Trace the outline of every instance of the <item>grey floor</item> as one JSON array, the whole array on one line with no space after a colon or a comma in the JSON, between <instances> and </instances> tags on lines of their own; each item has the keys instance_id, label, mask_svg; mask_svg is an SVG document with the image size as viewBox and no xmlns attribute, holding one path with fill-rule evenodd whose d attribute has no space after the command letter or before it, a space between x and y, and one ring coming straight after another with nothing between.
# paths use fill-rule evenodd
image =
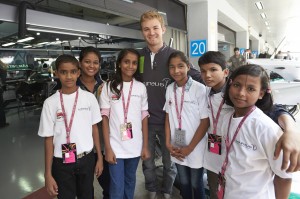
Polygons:
<instances>
[{"instance_id":1,"label":"grey floor","mask_svg":"<svg viewBox=\"0 0 300 199\"><path fill-rule=\"evenodd\" d=\"M20 199L39 189L44 186L44 147L43 139L38 136L37 134L39 122L39 111L34 111L31 109L21 110L18 114L18 110L16 108L6 111L6 116L7 120L10 124L8 127L0 129L1 165L0 174L0 199ZM147 199L147 193L144 188L144 177L141 168L141 164L139 164L137 175L137 181L135 193L135 199ZM96 179L94 183L95 191L95 199L102 199L102 191ZM174 187L172 198L177 199L181 198L179 195L179 191ZM161 176L162 168L157 168L158 175ZM8 106L15 106L15 104L13 103ZM158 195L158 199L160 199L162 195ZM158 159L158 166L160 163Z\"/></svg>"}]
</instances>

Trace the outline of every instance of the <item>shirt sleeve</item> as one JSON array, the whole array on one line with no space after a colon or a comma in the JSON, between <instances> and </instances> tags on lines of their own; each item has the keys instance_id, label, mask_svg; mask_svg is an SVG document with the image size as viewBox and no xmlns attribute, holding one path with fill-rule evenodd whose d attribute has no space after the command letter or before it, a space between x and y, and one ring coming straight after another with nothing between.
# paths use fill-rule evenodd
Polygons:
<instances>
[{"instance_id":1,"label":"shirt sleeve","mask_svg":"<svg viewBox=\"0 0 300 199\"><path fill-rule=\"evenodd\" d=\"M103 86L102 91L101 93L99 102L101 110L102 109L110 109L110 101L109 92L110 94L109 89L109 83L105 83Z\"/></svg>"},{"instance_id":2,"label":"shirt sleeve","mask_svg":"<svg viewBox=\"0 0 300 199\"><path fill-rule=\"evenodd\" d=\"M295 122L295 118L282 106L284 105L278 104L274 104L272 110L267 114L272 120L278 124L278 119L280 115L285 114L286 114L292 117L294 120Z\"/></svg>"},{"instance_id":3,"label":"shirt sleeve","mask_svg":"<svg viewBox=\"0 0 300 199\"><path fill-rule=\"evenodd\" d=\"M40 118L40 122L39 126L38 135L42 137L49 137L54 135L55 119L56 116L51 112L51 108L47 102L47 99L44 103L42 110L41 116Z\"/></svg>"},{"instance_id":4,"label":"shirt sleeve","mask_svg":"<svg viewBox=\"0 0 300 199\"><path fill-rule=\"evenodd\" d=\"M94 95L91 95L90 100L91 104L92 118L93 121L91 122L94 124L98 123L103 120L102 119L100 112L100 108L96 98L95 99Z\"/></svg>"},{"instance_id":5,"label":"shirt sleeve","mask_svg":"<svg viewBox=\"0 0 300 199\"><path fill-rule=\"evenodd\" d=\"M281 150L280 155L278 159L276 160L274 160L274 153L275 145L279 138L282 134L283 133L279 126L274 124L274 125L268 127L260 130L265 132L261 134L260 141L264 149L271 168L274 173L275 174L280 177L283 178L292 178L292 174L291 173L287 173L283 170L281 170L281 166L283 157L283 154Z\"/></svg>"},{"instance_id":6,"label":"shirt sleeve","mask_svg":"<svg viewBox=\"0 0 300 199\"><path fill-rule=\"evenodd\" d=\"M199 85L201 86L196 90L198 91L197 98L198 103L200 112L200 117L201 119L208 118L208 105L206 93L206 89L203 85Z\"/></svg>"}]
</instances>

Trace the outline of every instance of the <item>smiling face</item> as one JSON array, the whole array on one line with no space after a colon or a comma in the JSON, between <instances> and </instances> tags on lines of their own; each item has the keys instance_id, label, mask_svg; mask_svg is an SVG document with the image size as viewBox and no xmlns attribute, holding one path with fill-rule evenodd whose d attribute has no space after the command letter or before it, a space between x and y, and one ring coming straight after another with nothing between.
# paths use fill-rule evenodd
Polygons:
<instances>
[{"instance_id":1,"label":"smiling face","mask_svg":"<svg viewBox=\"0 0 300 199\"><path fill-rule=\"evenodd\" d=\"M132 80L133 76L137 69L138 63L138 56L136 54L129 52L121 59L119 66L121 70L122 80L128 82Z\"/></svg>"},{"instance_id":2,"label":"smiling face","mask_svg":"<svg viewBox=\"0 0 300 199\"><path fill-rule=\"evenodd\" d=\"M212 88L213 90L217 91L221 89L224 85L226 82L226 78L228 75L228 69L224 69L224 71L221 66L217 64L213 63L208 63L200 66L201 76L207 86Z\"/></svg>"},{"instance_id":3,"label":"smiling face","mask_svg":"<svg viewBox=\"0 0 300 199\"><path fill-rule=\"evenodd\" d=\"M81 71L82 71L82 75L85 76L93 77L98 73L100 66L100 61L98 57L95 53L91 52L87 54L83 57L83 58L80 63Z\"/></svg>"},{"instance_id":4,"label":"smiling face","mask_svg":"<svg viewBox=\"0 0 300 199\"><path fill-rule=\"evenodd\" d=\"M57 71L57 75L62 85L62 89L61 89L64 94L70 94L76 91L77 90L76 81L80 74L80 71L77 66L72 63L68 62L64 62L66 63L61 63Z\"/></svg>"},{"instance_id":5,"label":"smiling face","mask_svg":"<svg viewBox=\"0 0 300 199\"><path fill-rule=\"evenodd\" d=\"M162 37L166 30L164 26L160 23L158 19L154 18L152 19L146 20L141 23L141 27L143 36L146 41L148 46L151 47L159 47L163 45L163 39Z\"/></svg>"},{"instance_id":6,"label":"smiling face","mask_svg":"<svg viewBox=\"0 0 300 199\"><path fill-rule=\"evenodd\" d=\"M261 81L260 77L258 77L247 75L238 75L232 82L229 89L229 97L233 104L234 104L235 112L236 116L240 117L245 115L253 105L255 105L258 99L262 99L264 93L261 89Z\"/></svg>"},{"instance_id":7,"label":"smiling face","mask_svg":"<svg viewBox=\"0 0 300 199\"><path fill-rule=\"evenodd\" d=\"M190 68L185 62L183 62L181 58L177 56L170 59L169 64L169 72L171 76L176 82L178 86L182 86L187 82L188 78L187 74Z\"/></svg>"}]
</instances>

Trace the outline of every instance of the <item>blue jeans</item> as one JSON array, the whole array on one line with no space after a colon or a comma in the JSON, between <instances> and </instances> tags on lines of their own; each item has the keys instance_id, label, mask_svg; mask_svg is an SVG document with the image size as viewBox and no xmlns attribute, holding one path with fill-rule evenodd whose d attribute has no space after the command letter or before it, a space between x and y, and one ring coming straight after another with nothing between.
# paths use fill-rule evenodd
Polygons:
<instances>
[{"instance_id":1,"label":"blue jeans","mask_svg":"<svg viewBox=\"0 0 300 199\"><path fill-rule=\"evenodd\" d=\"M163 173L162 192L165 193L171 194L174 181L177 173L175 165L171 160L170 154L166 147L165 142L165 135L164 126L160 125L149 125L148 130L148 144L151 156L150 158L144 161L143 162L143 171L145 178L145 189L151 192L155 192L159 191L156 173L155 157L156 135L158 136L160 142L162 153Z\"/></svg>"},{"instance_id":2,"label":"blue jeans","mask_svg":"<svg viewBox=\"0 0 300 199\"><path fill-rule=\"evenodd\" d=\"M205 193L203 181L203 174L204 170L203 168L195 169L185 166L177 164L176 165L179 177L180 185L180 192L183 199L193 199L191 198L198 199L205 199Z\"/></svg>"},{"instance_id":3,"label":"blue jeans","mask_svg":"<svg viewBox=\"0 0 300 199\"><path fill-rule=\"evenodd\" d=\"M135 157L137 158L122 159L118 159L117 157L117 164L109 164L110 182L110 199L132 199L134 198L134 194L136 182L136 172L140 158L141 157Z\"/></svg>"}]
</instances>

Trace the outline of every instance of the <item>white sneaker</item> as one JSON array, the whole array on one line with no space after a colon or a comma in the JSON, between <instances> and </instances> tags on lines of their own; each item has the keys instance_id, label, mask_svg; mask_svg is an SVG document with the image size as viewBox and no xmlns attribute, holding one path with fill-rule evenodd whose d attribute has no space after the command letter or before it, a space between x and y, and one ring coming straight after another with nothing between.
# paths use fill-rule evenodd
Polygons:
<instances>
[{"instance_id":1,"label":"white sneaker","mask_svg":"<svg viewBox=\"0 0 300 199\"><path fill-rule=\"evenodd\" d=\"M165 199L171 199L171 195L166 193L163 194L164 198Z\"/></svg>"},{"instance_id":2,"label":"white sneaker","mask_svg":"<svg viewBox=\"0 0 300 199\"><path fill-rule=\"evenodd\" d=\"M150 192L149 190L148 194L148 198L151 199L157 199L157 193L155 192Z\"/></svg>"}]
</instances>

